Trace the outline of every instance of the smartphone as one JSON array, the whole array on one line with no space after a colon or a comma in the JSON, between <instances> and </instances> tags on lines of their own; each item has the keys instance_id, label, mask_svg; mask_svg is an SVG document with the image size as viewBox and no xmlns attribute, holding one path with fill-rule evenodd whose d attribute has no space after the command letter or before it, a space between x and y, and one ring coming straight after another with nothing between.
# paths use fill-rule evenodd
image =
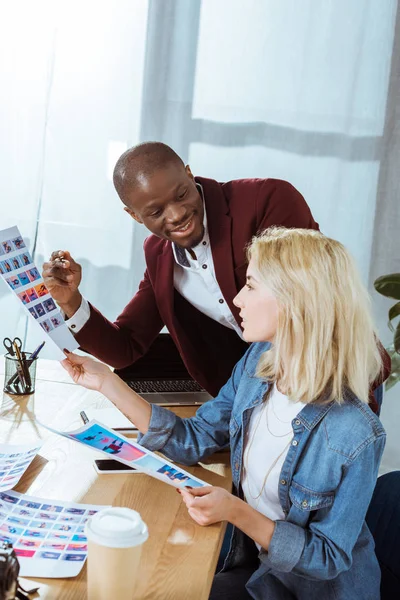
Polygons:
<instances>
[{"instance_id":1,"label":"smartphone","mask_svg":"<svg viewBox=\"0 0 400 600\"><path fill-rule=\"evenodd\" d=\"M141 472L115 460L111 459L96 459L94 462L94 467L96 471L100 474L108 474L119 473L128 474Z\"/></svg>"}]
</instances>

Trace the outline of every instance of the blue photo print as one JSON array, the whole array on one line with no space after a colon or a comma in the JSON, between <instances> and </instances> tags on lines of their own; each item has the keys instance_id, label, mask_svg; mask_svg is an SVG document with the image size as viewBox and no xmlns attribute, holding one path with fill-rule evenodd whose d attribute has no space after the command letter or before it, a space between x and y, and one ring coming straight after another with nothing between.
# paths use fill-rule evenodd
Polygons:
<instances>
[{"instance_id":1,"label":"blue photo print","mask_svg":"<svg viewBox=\"0 0 400 600\"><path fill-rule=\"evenodd\" d=\"M38 313L37 315L36 311L34 307L28 307L28 309L32 316L36 319L38 318Z\"/></svg>"},{"instance_id":2,"label":"blue photo print","mask_svg":"<svg viewBox=\"0 0 400 600\"><path fill-rule=\"evenodd\" d=\"M29 278L26 272L23 272L19 274L18 277L20 281L22 286L29 284L30 282Z\"/></svg>"},{"instance_id":3,"label":"blue photo print","mask_svg":"<svg viewBox=\"0 0 400 600\"><path fill-rule=\"evenodd\" d=\"M18 256L16 256L11 259L9 259L11 262L13 266L13 269L18 269L22 267L23 266Z\"/></svg>"}]
</instances>

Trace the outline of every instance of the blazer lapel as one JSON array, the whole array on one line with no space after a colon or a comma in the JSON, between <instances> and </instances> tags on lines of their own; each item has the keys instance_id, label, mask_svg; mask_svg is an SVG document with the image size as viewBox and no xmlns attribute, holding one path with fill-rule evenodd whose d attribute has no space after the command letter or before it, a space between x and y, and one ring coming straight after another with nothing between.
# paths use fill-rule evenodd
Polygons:
<instances>
[{"instance_id":1,"label":"blazer lapel","mask_svg":"<svg viewBox=\"0 0 400 600\"><path fill-rule=\"evenodd\" d=\"M231 302L238 292L235 280L235 266L233 260L231 231L232 227L231 219L226 201L219 183L213 180L196 177L196 180L203 186L205 204L207 215L207 221L211 247L216 277L222 293L236 321L240 324L239 309Z\"/></svg>"},{"instance_id":2,"label":"blazer lapel","mask_svg":"<svg viewBox=\"0 0 400 600\"><path fill-rule=\"evenodd\" d=\"M174 264L174 260L171 243L167 241L162 252L158 257L157 262L157 267L155 285L155 294L160 314L165 324L170 327L174 319Z\"/></svg>"}]
</instances>

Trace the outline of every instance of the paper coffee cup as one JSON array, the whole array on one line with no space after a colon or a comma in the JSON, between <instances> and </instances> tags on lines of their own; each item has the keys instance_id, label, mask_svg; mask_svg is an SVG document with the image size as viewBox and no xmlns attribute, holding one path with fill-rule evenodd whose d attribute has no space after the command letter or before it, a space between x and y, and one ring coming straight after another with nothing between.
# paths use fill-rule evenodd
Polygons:
<instances>
[{"instance_id":1,"label":"paper coffee cup","mask_svg":"<svg viewBox=\"0 0 400 600\"><path fill-rule=\"evenodd\" d=\"M85 532L88 542L88 600L110 600L110 598L123 598L127 600L135 598L135 590L137 586L137 581L136 577L141 555L142 545L148 538L148 530L139 513L127 508L111 507L100 511L90 518L85 525Z\"/></svg>"}]
</instances>

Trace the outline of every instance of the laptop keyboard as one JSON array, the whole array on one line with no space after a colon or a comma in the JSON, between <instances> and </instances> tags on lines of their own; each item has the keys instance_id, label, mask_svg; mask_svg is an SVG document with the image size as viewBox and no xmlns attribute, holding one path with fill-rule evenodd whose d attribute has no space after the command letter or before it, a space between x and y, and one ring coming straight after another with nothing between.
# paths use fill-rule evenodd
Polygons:
<instances>
[{"instance_id":1,"label":"laptop keyboard","mask_svg":"<svg viewBox=\"0 0 400 600\"><path fill-rule=\"evenodd\" d=\"M134 391L140 394L147 393L161 393L194 392L199 392L204 391L198 383L193 380L131 380L133 381L125 381Z\"/></svg>"}]
</instances>

